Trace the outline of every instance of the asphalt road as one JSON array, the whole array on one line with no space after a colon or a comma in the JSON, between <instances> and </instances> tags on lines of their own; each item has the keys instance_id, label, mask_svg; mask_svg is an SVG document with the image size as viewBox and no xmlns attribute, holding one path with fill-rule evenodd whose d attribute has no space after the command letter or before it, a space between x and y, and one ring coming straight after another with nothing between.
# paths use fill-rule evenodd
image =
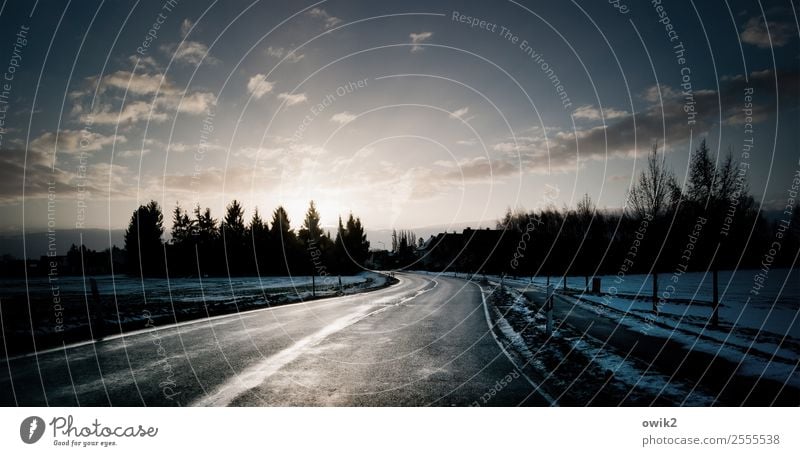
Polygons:
<instances>
[{"instance_id":1,"label":"asphalt road","mask_svg":"<svg viewBox=\"0 0 800 456\"><path fill-rule=\"evenodd\" d=\"M527 378L518 371L494 339L487 322L479 288L474 284L450 278L402 274L398 285L374 292L247 312L130 333L112 339L51 350L29 356L0 360L0 405L97 406L187 405L240 406L447 406L550 405Z\"/></svg>"}]
</instances>

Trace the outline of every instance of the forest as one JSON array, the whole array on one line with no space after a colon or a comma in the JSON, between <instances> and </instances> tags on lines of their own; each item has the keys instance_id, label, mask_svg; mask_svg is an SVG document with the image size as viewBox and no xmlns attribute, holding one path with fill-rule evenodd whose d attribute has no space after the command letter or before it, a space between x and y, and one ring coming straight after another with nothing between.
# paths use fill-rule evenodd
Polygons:
<instances>
[{"instance_id":1,"label":"forest","mask_svg":"<svg viewBox=\"0 0 800 456\"><path fill-rule=\"evenodd\" d=\"M360 219L350 214L345 223L340 217L335 235L325 232L320 225L320 216L312 200L301 227L295 232L284 207L279 207L272 212L271 222L264 220L256 208L248 224L244 219L244 207L234 199L227 207L223 218L219 221L213 217L209 208L202 209L199 205L190 213L177 204L172 213L171 239L164 243L164 216L158 203L153 201L141 206L132 214L125 236L126 265L128 274L136 276L161 276L180 277L226 275L234 276L249 275L269 276L350 274L360 271L369 254L369 244Z\"/></svg>"},{"instance_id":2,"label":"forest","mask_svg":"<svg viewBox=\"0 0 800 456\"><path fill-rule=\"evenodd\" d=\"M537 211L509 210L496 226L505 232L500 250L501 259L493 262L503 270L492 271L520 275L569 275L589 277L594 275L663 272L680 273L692 270L753 269L788 267L795 263L800 241L800 205L790 199L783 212L769 221L749 191L746 164L737 163L730 154L717 164L706 143L702 141L692 155L686 184L681 186L655 145L648 156L646 166L633 184L624 208L616 211L599 210L586 194L573 208L551 206ZM462 265L467 268L477 265Z\"/></svg>"}]
</instances>

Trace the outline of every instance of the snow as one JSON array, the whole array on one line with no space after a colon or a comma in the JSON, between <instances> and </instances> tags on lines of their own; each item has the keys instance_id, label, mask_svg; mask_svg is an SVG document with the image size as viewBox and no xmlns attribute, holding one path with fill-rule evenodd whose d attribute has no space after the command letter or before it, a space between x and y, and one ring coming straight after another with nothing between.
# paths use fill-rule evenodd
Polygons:
<instances>
[{"instance_id":1,"label":"snow","mask_svg":"<svg viewBox=\"0 0 800 456\"><path fill-rule=\"evenodd\" d=\"M629 329L678 342L689 350L695 350L718 356L740 365L739 372L744 375L762 376L800 388L800 372L795 371L800 360L800 341L794 336L798 322L796 321L791 334L781 334L759 329L760 323L758 317L741 318L738 323L730 310L720 312L721 327L728 329L712 329L705 325L710 309L678 304L663 304L659 316L652 316L651 303L623 298L613 298L585 295L578 297L561 296L574 304L597 311L596 305L606 305L615 312L602 313ZM787 315L789 323L795 317Z\"/></svg>"},{"instance_id":2,"label":"snow","mask_svg":"<svg viewBox=\"0 0 800 456\"><path fill-rule=\"evenodd\" d=\"M720 307L720 328L711 328L706 326L713 307L708 303L691 299L687 288L695 287L697 296L706 297L701 274L684 274L688 287L676 288L677 301L672 300L660 302L658 316L653 315L649 296L636 297L637 287L647 291L648 284L644 277L630 276L625 279L630 284L638 280L638 284L620 289L635 292L631 295L596 295L583 292L584 278L568 278L569 292L563 293L561 288L556 288L557 294L572 305L595 312L599 317L608 318L628 329L675 341L688 349L713 354L736 364L740 375L768 378L800 389L800 316L796 297L798 282L788 282L783 289L765 286L761 291L761 299L748 299L749 282L744 281L727 283L728 292ZM704 405L713 403L715 399L695 389L687 396L689 385L683 385L657 372L643 368L617 354L608 346L588 336L578 337L554 334L569 341L574 349L580 351L603 369L614 373L614 378L640 390L651 391L653 395L683 400L682 405ZM507 277L502 280L508 291L517 296L523 291L533 289L542 292L547 279L513 278ZM527 320L527 326L540 333L544 332L543 316L532 312L517 298L512 306L515 314ZM501 317L498 328L515 347L522 339L520 335L506 334L514 331ZM724 278L732 280L737 274L726 272L720 274L720 289ZM500 277L488 276L494 286L499 286ZM788 270L771 277L783 275L783 280L790 276ZM531 350L518 350L529 354Z\"/></svg>"},{"instance_id":3,"label":"snow","mask_svg":"<svg viewBox=\"0 0 800 456\"><path fill-rule=\"evenodd\" d=\"M162 279L156 278L139 279L121 275L114 276L105 275L92 277L97 281L97 288L101 294L133 295L146 293L148 299L170 300L170 292L174 302L192 302L203 298L210 301L261 296L264 292L283 291L299 291L311 288L312 276L278 277L222 277ZM91 292L88 278L77 276L61 276L54 282L49 282L47 277L32 277L28 279L27 290L32 295L49 295L52 286L57 286L62 293L78 293ZM363 285L370 280L380 283L383 277L379 274L371 272L365 272L352 276L342 276L342 286L350 287ZM25 281L18 279L0 279L0 297L26 293ZM315 277L317 290L337 291L339 287L339 280L337 276Z\"/></svg>"}]
</instances>

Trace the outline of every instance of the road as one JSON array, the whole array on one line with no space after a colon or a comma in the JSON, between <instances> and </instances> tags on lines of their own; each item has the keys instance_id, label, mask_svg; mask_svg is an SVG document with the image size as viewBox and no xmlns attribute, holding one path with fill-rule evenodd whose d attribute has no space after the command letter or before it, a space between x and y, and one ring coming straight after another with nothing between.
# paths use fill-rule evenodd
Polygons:
<instances>
[{"instance_id":1,"label":"road","mask_svg":"<svg viewBox=\"0 0 800 456\"><path fill-rule=\"evenodd\" d=\"M398 273L399 283L383 290L241 313L141 331L94 343L86 343L0 361L0 405L99 406L192 406L469 406L551 405L526 376L520 374L493 337L488 325L479 287L463 280Z\"/></svg>"}]
</instances>

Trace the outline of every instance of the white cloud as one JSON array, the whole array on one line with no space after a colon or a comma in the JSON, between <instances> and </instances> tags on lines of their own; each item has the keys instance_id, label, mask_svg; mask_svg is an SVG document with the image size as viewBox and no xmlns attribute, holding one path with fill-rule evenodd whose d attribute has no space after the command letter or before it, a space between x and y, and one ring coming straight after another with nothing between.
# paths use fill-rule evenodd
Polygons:
<instances>
[{"instance_id":1,"label":"white cloud","mask_svg":"<svg viewBox=\"0 0 800 456\"><path fill-rule=\"evenodd\" d=\"M627 111L622 111L611 108L607 108L601 111L601 110L592 105L585 105L578 108L574 111L573 116L578 119L593 120L599 120L604 119L609 120L623 117L628 115Z\"/></svg>"},{"instance_id":2,"label":"white cloud","mask_svg":"<svg viewBox=\"0 0 800 456\"><path fill-rule=\"evenodd\" d=\"M308 101L305 93L292 94L285 92L278 95L278 99L285 100L286 106L291 106Z\"/></svg>"},{"instance_id":3,"label":"white cloud","mask_svg":"<svg viewBox=\"0 0 800 456\"><path fill-rule=\"evenodd\" d=\"M341 124L345 124L350 122L354 120L357 116L353 114L346 111L342 111L344 112L337 113L331 116L330 120L337 123Z\"/></svg>"},{"instance_id":4,"label":"white cloud","mask_svg":"<svg viewBox=\"0 0 800 456\"><path fill-rule=\"evenodd\" d=\"M183 38L185 38L194 25L194 24L190 19L186 18L182 21L180 31L182 39Z\"/></svg>"},{"instance_id":5,"label":"white cloud","mask_svg":"<svg viewBox=\"0 0 800 456\"><path fill-rule=\"evenodd\" d=\"M247 90L255 99L259 99L272 91L274 87L274 83L266 80L266 75L262 74L256 74L249 79L247 85Z\"/></svg>"},{"instance_id":6,"label":"white cloud","mask_svg":"<svg viewBox=\"0 0 800 456\"><path fill-rule=\"evenodd\" d=\"M309 10L307 14L312 17L323 21L325 28L330 28L336 26L343 21L339 18L331 15L321 8L316 7L310 10Z\"/></svg>"},{"instance_id":7,"label":"white cloud","mask_svg":"<svg viewBox=\"0 0 800 456\"><path fill-rule=\"evenodd\" d=\"M793 35L793 27L787 23L779 23L770 21L765 24L763 17L757 16L748 20L740 36L743 42L762 48L769 48L770 46L779 47L787 44Z\"/></svg>"},{"instance_id":8,"label":"white cloud","mask_svg":"<svg viewBox=\"0 0 800 456\"><path fill-rule=\"evenodd\" d=\"M465 107L458 109L450 114L451 119L452 118L458 119L462 119L463 121L464 116L469 112L469 108L468 107Z\"/></svg>"},{"instance_id":9,"label":"white cloud","mask_svg":"<svg viewBox=\"0 0 800 456\"><path fill-rule=\"evenodd\" d=\"M136 94L142 95L153 94L160 90L169 91L173 89L170 85L165 83L164 75L160 74L136 74L126 71L119 70L103 77L101 83L101 90L109 88L114 88L124 90Z\"/></svg>"},{"instance_id":10,"label":"white cloud","mask_svg":"<svg viewBox=\"0 0 800 456\"><path fill-rule=\"evenodd\" d=\"M423 50L423 47L418 45L421 43L428 40L433 34L432 32L423 32L419 33L411 33L409 36L414 46L411 47L411 52L418 52Z\"/></svg>"},{"instance_id":11,"label":"white cloud","mask_svg":"<svg viewBox=\"0 0 800 456\"><path fill-rule=\"evenodd\" d=\"M190 114L207 114L216 99L212 93L202 92L181 91L161 74L136 74L126 71L118 71L103 77L100 81L98 91L99 97L94 102L93 111L89 112L93 90L77 90L70 92L69 96L73 101L72 114L78 116L82 121L100 124L134 123L146 120L157 122L166 121L169 117L168 111L175 111ZM92 77L87 80L90 84L97 83L97 77ZM120 106L125 94L125 106Z\"/></svg>"},{"instance_id":12,"label":"white cloud","mask_svg":"<svg viewBox=\"0 0 800 456\"><path fill-rule=\"evenodd\" d=\"M275 47L269 46L266 51L266 55L280 59L286 58L286 61L293 63L299 62L301 60L306 56L303 54L296 54L294 51L290 51L282 47Z\"/></svg>"},{"instance_id":13,"label":"white cloud","mask_svg":"<svg viewBox=\"0 0 800 456\"><path fill-rule=\"evenodd\" d=\"M138 65L137 69L142 70L146 72L155 72L157 73L162 71L160 66L152 56L143 56L136 54L128 57L128 62L132 65Z\"/></svg>"},{"instance_id":14,"label":"white cloud","mask_svg":"<svg viewBox=\"0 0 800 456\"><path fill-rule=\"evenodd\" d=\"M57 133L51 132L46 132L34 139L31 143L31 148L43 152L48 153L53 150L60 152L72 153L82 151L90 152L94 151L98 151L114 143L125 143L127 140L125 136L118 135L116 136L112 135L106 136L96 132L77 130L61 130Z\"/></svg>"},{"instance_id":15,"label":"white cloud","mask_svg":"<svg viewBox=\"0 0 800 456\"><path fill-rule=\"evenodd\" d=\"M208 46L198 41L184 41L178 44L173 43L160 46L160 50L167 55L172 57L175 61L191 65L199 65L201 62L210 65L218 64L220 61L209 54Z\"/></svg>"},{"instance_id":16,"label":"white cloud","mask_svg":"<svg viewBox=\"0 0 800 456\"><path fill-rule=\"evenodd\" d=\"M138 158L138 157L150 154L153 150L146 148L144 149L133 149L121 151L116 153L115 156L117 158Z\"/></svg>"}]
</instances>

